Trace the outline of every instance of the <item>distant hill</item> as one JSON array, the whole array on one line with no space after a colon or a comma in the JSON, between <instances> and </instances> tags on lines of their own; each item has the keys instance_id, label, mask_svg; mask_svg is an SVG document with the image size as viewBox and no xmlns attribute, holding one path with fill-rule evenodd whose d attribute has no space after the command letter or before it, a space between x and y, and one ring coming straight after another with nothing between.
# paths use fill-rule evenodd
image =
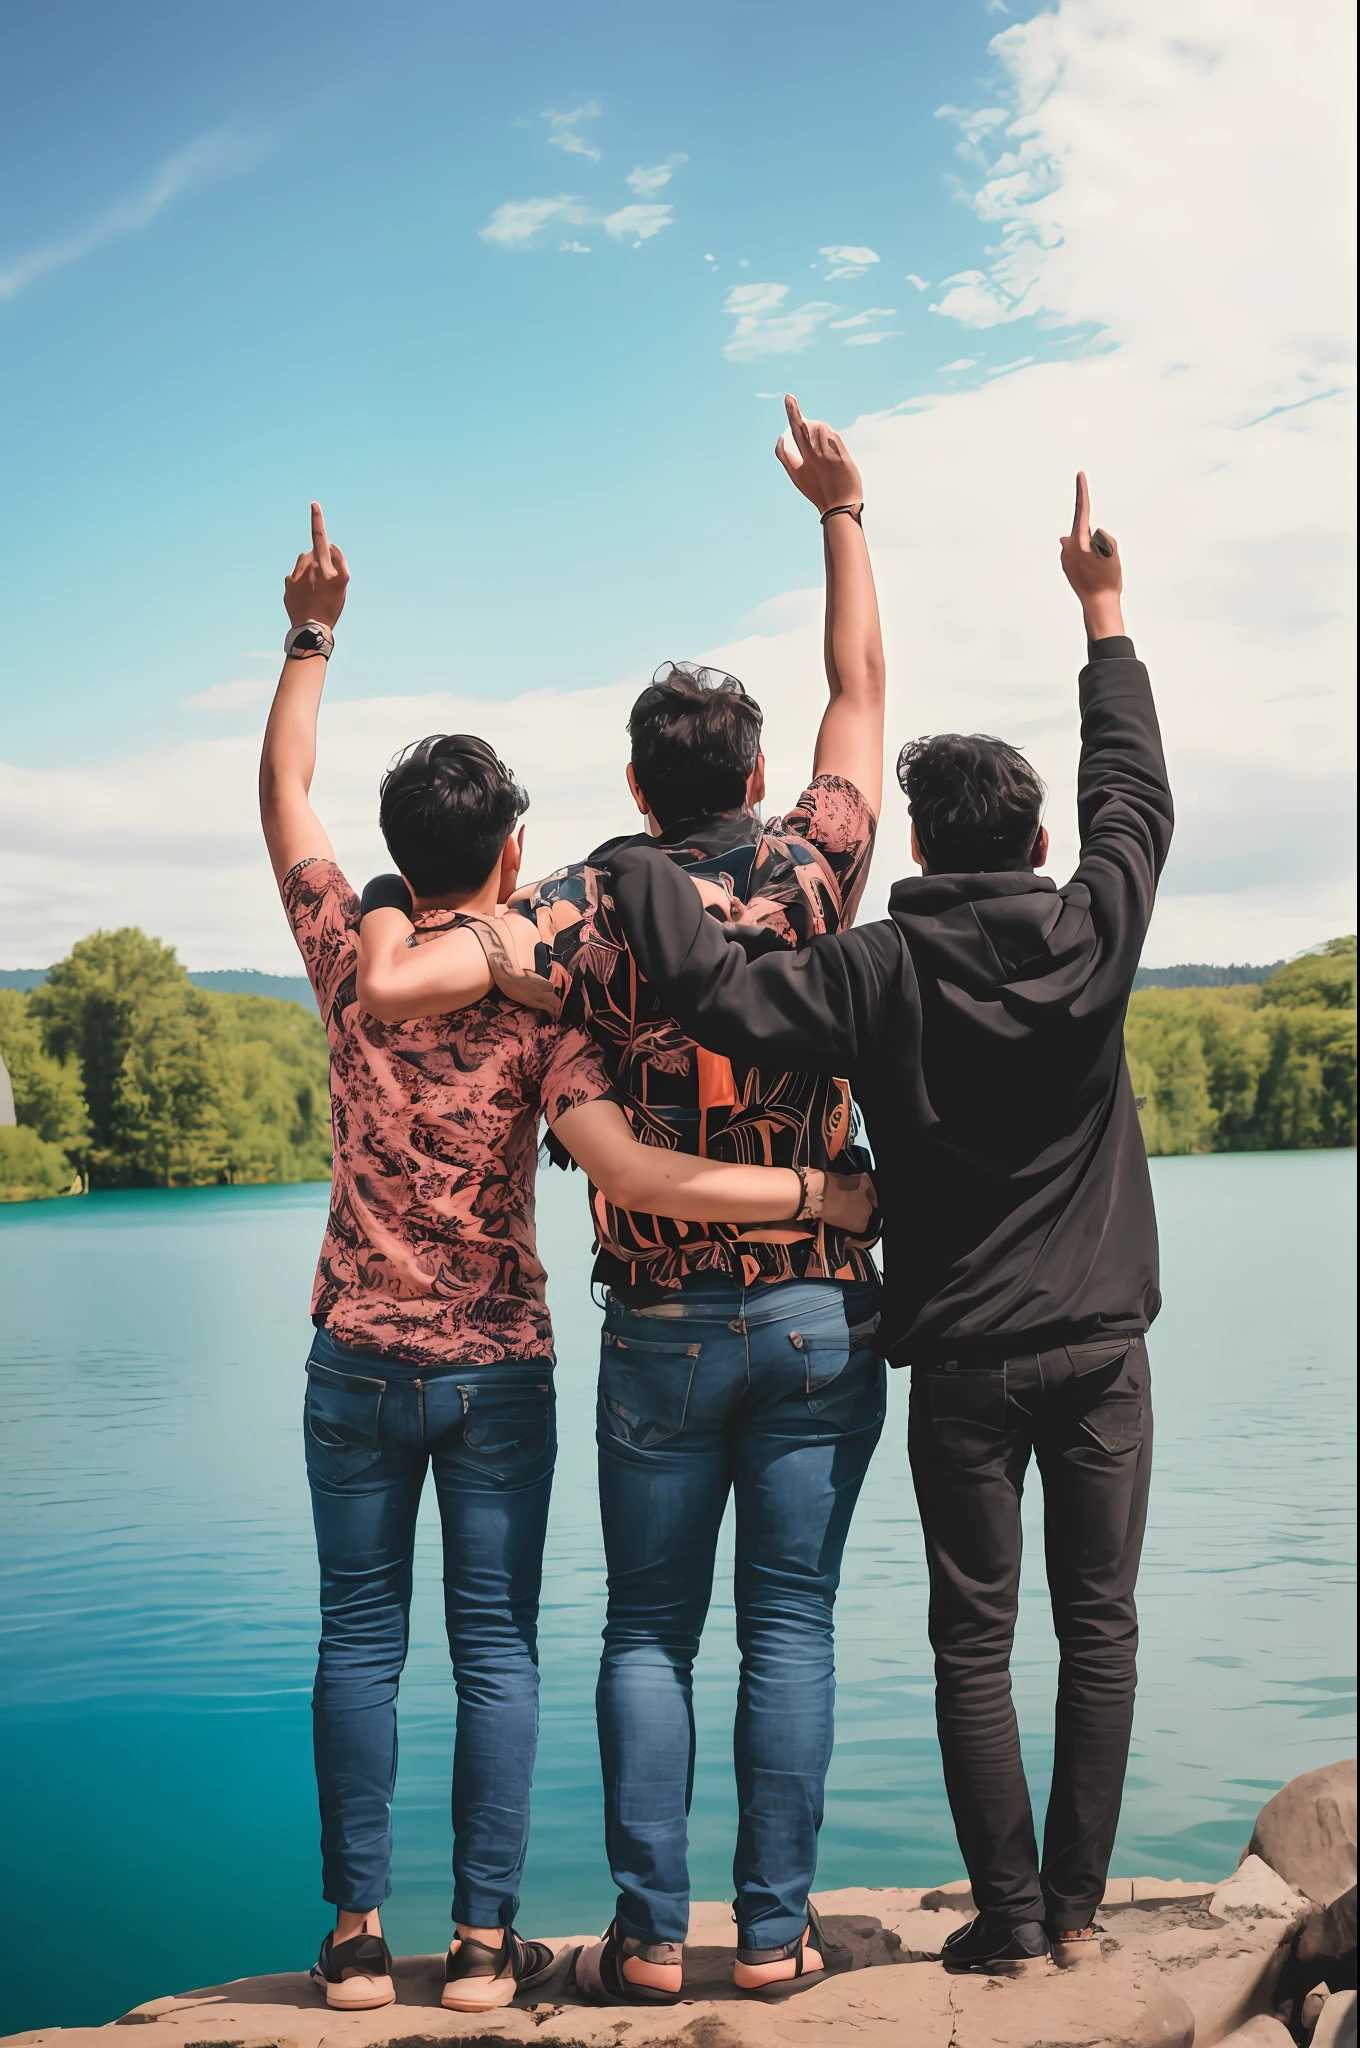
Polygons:
<instances>
[{"instance_id":1,"label":"distant hill","mask_svg":"<svg viewBox=\"0 0 1360 2048\"><path fill-rule=\"evenodd\" d=\"M1153 988L1220 987L1261 983L1286 963L1279 961L1266 965L1234 965L1188 964L1159 968L1138 968L1133 989ZM219 992L262 995L315 1007L314 997L305 975L290 976L241 969L190 971L189 981L202 988ZM46 981L46 969L0 970L0 986L29 991Z\"/></svg>"},{"instance_id":2,"label":"distant hill","mask_svg":"<svg viewBox=\"0 0 1360 2048\"><path fill-rule=\"evenodd\" d=\"M260 995L301 1003L310 1008L316 1007L314 994L305 975L281 975L252 970L189 970L189 980L202 989L224 993Z\"/></svg>"},{"instance_id":3,"label":"distant hill","mask_svg":"<svg viewBox=\"0 0 1360 2048\"><path fill-rule=\"evenodd\" d=\"M191 983L206 990L222 993L258 995L300 1003L314 1010L316 1001L308 981L304 975L281 975L252 970L190 970L188 977ZM44 984L47 978L47 970L33 969L0 970L0 987L29 991Z\"/></svg>"},{"instance_id":4,"label":"distant hill","mask_svg":"<svg viewBox=\"0 0 1360 2048\"><path fill-rule=\"evenodd\" d=\"M1140 967L1136 973L1133 985L1135 991L1146 988L1223 987L1263 983L1286 963L1281 960L1265 965L1234 964L1226 966L1198 963L1175 965L1163 968Z\"/></svg>"}]
</instances>

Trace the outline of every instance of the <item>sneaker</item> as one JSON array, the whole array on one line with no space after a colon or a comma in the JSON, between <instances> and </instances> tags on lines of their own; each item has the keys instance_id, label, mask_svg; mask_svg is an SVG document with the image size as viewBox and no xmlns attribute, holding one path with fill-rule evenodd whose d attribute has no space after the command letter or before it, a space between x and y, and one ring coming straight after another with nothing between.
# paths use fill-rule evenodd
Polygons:
<instances>
[{"instance_id":1,"label":"sneaker","mask_svg":"<svg viewBox=\"0 0 1360 2048\"><path fill-rule=\"evenodd\" d=\"M1099 1937L1104 1930L1093 1922L1083 1927L1072 1929L1049 1927L1049 1933L1053 1962L1061 1968L1078 1967L1098 1962L1101 1958L1102 1949Z\"/></svg>"},{"instance_id":2,"label":"sneaker","mask_svg":"<svg viewBox=\"0 0 1360 2048\"><path fill-rule=\"evenodd\" d=\"M576 1951L567 1987L593 2004L675 2005L683 1991L683 1945L676 1942L645 1943L638 1938L622 1935L615 1921L600 1941Z\"/></svg>"},{"instance_id":3,"label":"sneaker","mask_svg":"<svg viewBox=\"0 0 1360 2048\"><path fill-rule=\"evenodd\" d=\"M1051 1959L1050 1940L1041 1922L1008 1923L984 1911L945 1941L940 1958L946 1970L956 1974L1018 1975L1047 1969Z\"/></svg>"},{"instance_id":4,"label":"sneaker","mask_svg":"<svg viewBox=\"0 0 1360 2048\"><path fill-rule=\"evenodd\" d=\"M802 1934L776 1949L738 1948L733 1968L734 1984L738 1990L756 1994L772 1991L777 1994L800 1979L850 1969L852 1961L850 1950L829 1939L814 1906L809 1900L807 1925Z\"/></svg>"},{"instance_id":5,"label":"sneaker","mask_svg":"<svg viewBox=\"0 0 1360 2048\"><path fill-rule=\"evenodd\" d=\"M325 1991L327 2007L341 2011L362 2011L376 2009L396 2002L391 1953L383 1937L364 1932L336 1945L332 1931L325 1936L317 1962L310 1971L311 1980Z\"/></svg>"},{"instance_id":6,"label":"sneaker","mask_svg":"<svg viewBox=\"0 0 1360 2048\"><path fill-rule=\"evenodd\" d=\"M446 1959L445 1983L440 2002L445 2009L465 2013L484 2013L509 2005L519 1991L531 1988L550 1975L558 1957L547 1942L522 1940L512 1928L505 1928L499 1949L470 1938L458 1938L451 1944Z\"/></svg>"}]
</instances>

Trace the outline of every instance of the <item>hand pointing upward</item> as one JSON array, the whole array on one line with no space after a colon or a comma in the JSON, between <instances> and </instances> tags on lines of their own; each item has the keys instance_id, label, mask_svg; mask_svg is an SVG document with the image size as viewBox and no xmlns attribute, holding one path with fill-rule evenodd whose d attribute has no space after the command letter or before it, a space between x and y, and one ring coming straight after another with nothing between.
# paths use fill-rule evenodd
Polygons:
<instances>
[{"instance_id":1,"label":"hand pointing upward","mask_svg":"<svg viewBox=\"0 0 1360 2048\"><path fill-rule=\"evenodd\" d=\"M1103 529L1091 527L1089 488L1085 472L1079 472L1076 479L1076 499L1071 532L1059 538L1063 571L1082 605L1088 636L1094 640L1124 634L1121 602L1122 568L1116 542Z\"/></svg>"},{"instance_id":2,"label":"hand pointing upward","mask_svg":"<svg viewBox=\"0 0 1360 2048\"><path fill-rule=\"evenodd\" d=\"M314 501L311 506L312 549L299 556L293 572L284 579L284 604L291 624L296 625L312 620L333 629L343 610L349 578L348 568L342 551L328 540L322 508Z\"/></svg>"}]
</instances>

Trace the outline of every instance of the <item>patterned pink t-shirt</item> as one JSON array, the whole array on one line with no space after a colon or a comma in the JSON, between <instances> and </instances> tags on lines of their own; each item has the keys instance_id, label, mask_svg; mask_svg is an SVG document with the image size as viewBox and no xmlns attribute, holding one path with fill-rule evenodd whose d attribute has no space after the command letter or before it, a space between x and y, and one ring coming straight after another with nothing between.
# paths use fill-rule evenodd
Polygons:
<instances>
[{"instance_id":1,"label":"patterned pink t-shirt","mask_svg":"<svg viewBox=\"0 0 1360 2048\"><path fill-rule=\"evenodd\" d=\"M334 1150L331 1207L313 1292L312 1312L340 1341L382 1356L437 1365L551 1357L552 1332L533 1228L538 1122L611 1094L601 1055L583 1030L559 1024L498 994L452 1015L389 1025L370 1017L357 1003L355 981L360 905L335 863L313 858L294 867L281 883L282 899L318 1002L329 1039Z\"/></svg>"}]
</instances>

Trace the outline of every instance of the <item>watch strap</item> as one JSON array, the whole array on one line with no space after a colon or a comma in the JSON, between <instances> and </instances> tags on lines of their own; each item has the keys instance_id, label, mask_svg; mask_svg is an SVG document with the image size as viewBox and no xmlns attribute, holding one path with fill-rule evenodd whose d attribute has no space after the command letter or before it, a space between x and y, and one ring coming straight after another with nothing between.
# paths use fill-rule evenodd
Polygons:
<instances>
[{"instance_id":1,"label":"watch strap","mask_svg":"<svg viewBox=\"0 0 1360 2048\"><path fill-rule=\"evenodd\" d=\"M320 621L308 620L292 627L285 637L284 654L287 659L305 659L318 655L328 661L334 648L334 636L331 629Z\"/></svg>"}]
</instances>

